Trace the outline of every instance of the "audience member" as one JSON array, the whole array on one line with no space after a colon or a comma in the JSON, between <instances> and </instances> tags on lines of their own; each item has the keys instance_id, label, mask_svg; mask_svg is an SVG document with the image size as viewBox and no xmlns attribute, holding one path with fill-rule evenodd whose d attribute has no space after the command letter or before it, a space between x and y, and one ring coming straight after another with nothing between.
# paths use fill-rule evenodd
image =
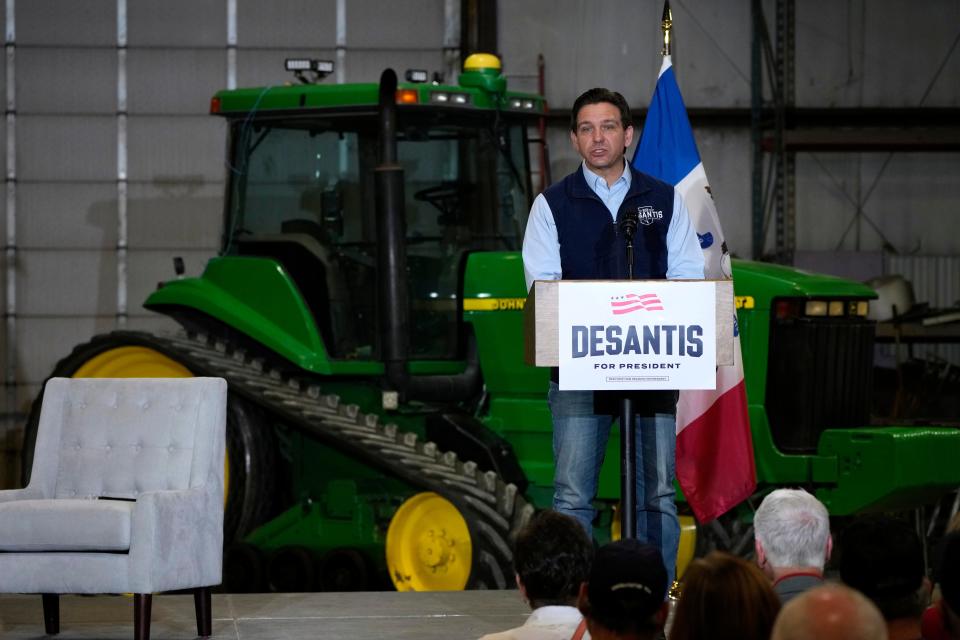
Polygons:
<instances>
[{"instance_id":1,"label":"audience member","mask_svg":"<svg viewBox=\"0 0 960 640\"><path fill-rule=\"evenodd\" d=\"M886 640L888 636L885 622L879 610L869 599L851 588L837 584L825 584L800 594L784 606L775 622L771 640Z\"/></svg>"},{"instance_id":2,"label":"audience member","mask_svg":"<svg viewBox=\"0 0 960 640\"><path fill-rule=\"evenodd\" d=\"M593 640L651 640L661 634L667 610L665 600L667 585L667 574L661 554L657 548L632 539L625 539L605 545L598 550L587 582L581 586L578 605L585 619L585 624Z\"/></svg>"},{"instance_id":3,"label":"audience member","mask_svg":"<svg viewBox=\"0 0 960 640\"><path fill-rule=\"evenodd\" d=\"M934 576L940 586L940 599L923 613L922 620L922 637L926 640L960 640L960 531L954 531L947 536L941 544L939 556L936 563Z\"/></svg>"},{"instance_id":4,"label":"audience member","mask_svg":"<svg viewBox=\"0 0 960 640\"><path fill-rule=\"evenodd\" d=\"M925 576L925 564L921 542L912 527L902 520L884 515L870 515L856 519L844 530L840 539L839 560L840 576L844 583L860 591L876 604L887 623L890 640L914 640L920 637L920 618L928 603L930 586Z\"/></svg>"},{"instance_id":5,"label":"audience member","mask_svg":"<svg viewBox=\"0 0 960 640\"><path fill-rule=\"evenodd\" d=\"M832 551L832 541L829 528L829 515L824 505L812 495L801 489L778 489L767 495L756 512L754 520L756 561L763 572L773 583L773 589L784 604L801 593L822 583L824 566Z\"/></svg>"},{"instance_id":6,"label":"audience member","mask_svg":"<svg viewBox=\"0 0 960 640\"><path fill-rule=\"evenodd\" d=\"M769 581L754 564L727 553L714 551L704 558L694 560L688 567L681 586L681 593L674 616L669 640L768 640L781 604Z\"/></svg>"},{"instance_id":7,"label":"audience member","mask_svg":"<svg viewBox=\"0 0 960 640\"><path fill-rule=\"evenodd\" d=\"M485 636L481 640L570 640L583 618L576 606L581 585L587 578L594 553L593 544L582 526L572 517L553 511L544 511L537 514L518 534L514 544L514 565L517 585L521 595L533 610L524 625L510 630Z\"/></svg>"}]
</instances>

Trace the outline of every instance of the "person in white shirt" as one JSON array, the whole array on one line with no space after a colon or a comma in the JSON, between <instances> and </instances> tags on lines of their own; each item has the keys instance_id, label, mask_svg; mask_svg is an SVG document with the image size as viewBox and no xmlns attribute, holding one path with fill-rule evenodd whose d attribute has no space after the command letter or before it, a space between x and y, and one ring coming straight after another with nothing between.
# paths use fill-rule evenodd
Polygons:
<instances>
[{"instance_id":1,"label":"person in white shirt","mask_svg":"<svg viewBox=\"0 0 960 640\"><path fill-rule=\"evenodd\" d=\"M581 585L587 580L594 554L593 543L579 522L572 517L553 511L546 510L537 514L519 533L514 544L514 564L517 586L521 596L531 606L532 612L524 624L516 628L484 636L480 640L570 640L580 624L582 617L576 605Z\"/></svg>"}]
</instances>

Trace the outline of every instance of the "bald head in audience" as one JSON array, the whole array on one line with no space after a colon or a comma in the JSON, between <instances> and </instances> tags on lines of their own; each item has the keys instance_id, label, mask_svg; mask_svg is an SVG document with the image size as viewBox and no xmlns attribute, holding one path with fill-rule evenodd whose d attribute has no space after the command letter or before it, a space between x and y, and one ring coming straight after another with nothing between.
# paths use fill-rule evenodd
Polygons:
<instances>
[{"instance_id":1,"label":"bald head in audience","mask_svg":"<svg viewBox=\"0 0 960 640\"><path fill-rule=\"evenodd\" d=\"M839 584L828 584L805 592L783 607L774 625L771 640L888 640L886 624L877 607L859 592Z\"/></svg>"}]
</instances>

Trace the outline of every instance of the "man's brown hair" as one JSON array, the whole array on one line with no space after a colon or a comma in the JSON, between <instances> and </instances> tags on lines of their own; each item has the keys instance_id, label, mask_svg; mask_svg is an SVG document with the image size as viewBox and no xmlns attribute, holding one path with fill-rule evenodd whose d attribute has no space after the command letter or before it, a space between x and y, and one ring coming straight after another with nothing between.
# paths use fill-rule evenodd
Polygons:
<instances>
[{"instance_id":1,"label":"man's brown hair","mask_svg":"<svg viewBox=\"0 0 960 640\"><path fill-rule=\"evenodd\" d=\"M577 127L577 122L580 110L585 106L593 104L605 103L609 103L616 107L619 111L621 116L621 124L625 130L632 125L632 118L629 106L624 98L620 93L603 88L594 88L588 90L579 96L575 101L571 111L571 120L570 127L572 132L576 133Z\"/></svg>"}]
</instances>

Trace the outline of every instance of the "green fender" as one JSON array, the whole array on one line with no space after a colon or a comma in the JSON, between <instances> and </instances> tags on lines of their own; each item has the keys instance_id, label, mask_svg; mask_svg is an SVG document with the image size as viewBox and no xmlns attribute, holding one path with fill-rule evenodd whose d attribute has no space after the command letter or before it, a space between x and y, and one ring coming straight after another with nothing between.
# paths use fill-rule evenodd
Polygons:
<instances>
[{"instance_id":1,"label":"green fender","mask_svg":"<svg viewBox=\"0 0 960 640\"><path fill-rule=\"evenodd\" d=\"M208 315L245 334L306 370L326 374L335 372L310 311L290 276L279 263L271 259L250 257L220 257L210 260L201 277L168 281L146 299L143 307L162 313L173 307L188 307Z\"/></svg>"}]
</instances>

